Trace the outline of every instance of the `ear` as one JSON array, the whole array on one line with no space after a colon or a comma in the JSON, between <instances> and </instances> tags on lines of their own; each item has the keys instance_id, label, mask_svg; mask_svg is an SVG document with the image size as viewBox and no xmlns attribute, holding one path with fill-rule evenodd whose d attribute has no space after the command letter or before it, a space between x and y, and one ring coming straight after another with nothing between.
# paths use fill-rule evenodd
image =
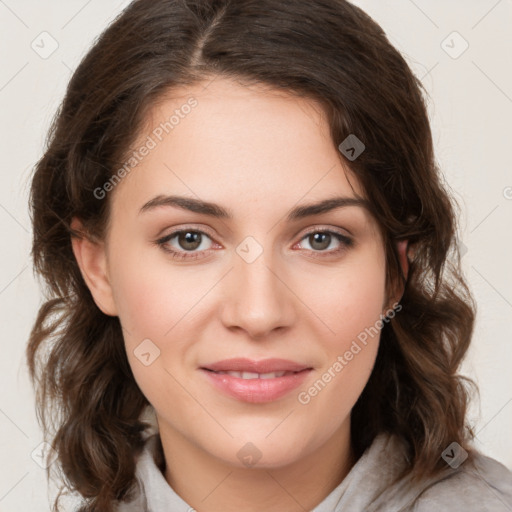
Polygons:
<instances>
[{"instance_id":1,"label":"ear","mask_svg":"<svg viewBox=\"0 0 512 512\"><path fill-rule=\"evenodd\" d=\"M409 268L408 251L409 240L401 240L396 243L396 247L401 268L402 272L403 279L407 280ZM394 296L390 299L386 305L386 311L392 308L395 303L400 301L404 291L404 285L401 278L398 284L397 282L394 287Z\"/></svg>"},{"instance_id":2,"label":"ear","mask_svg":"<svg viewBox=\"0 0 512 512\"><path fill-rule=\"evenodd\" d=\"M85 282L89 289L98 308L107 315L113 316L117 316L117 309L113 297L112 290L107 271L107 261L104 243L92 241L87 234L81 222L76 217L72 219L71 226L72 229L81 233L81 237L72 235L71 239L73 252Z\"/></svg>"}]
</instances>

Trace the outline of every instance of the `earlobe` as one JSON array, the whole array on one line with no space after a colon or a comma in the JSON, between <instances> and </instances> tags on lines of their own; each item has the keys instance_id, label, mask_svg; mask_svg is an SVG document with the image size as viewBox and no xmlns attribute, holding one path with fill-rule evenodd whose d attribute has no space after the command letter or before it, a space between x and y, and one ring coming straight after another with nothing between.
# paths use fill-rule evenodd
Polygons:
<instances>
[{"instance_id":1,"label":"earlobe","mask_svg":"<svg viewBox=\"0 0 512 512\"><path fill-rule=\"evenodd\" d=\"M98 308L107 315L112 316L117 316L117 309L113 297L112 289L108 275L107 268L107 263L104 243L92 241L87 235L82 224L77 218L73 218L71 225L72 230L82 233L80 237L76 236L71 237L73 252L85 282L89 289Z\"/></svg>"}]
</instances>

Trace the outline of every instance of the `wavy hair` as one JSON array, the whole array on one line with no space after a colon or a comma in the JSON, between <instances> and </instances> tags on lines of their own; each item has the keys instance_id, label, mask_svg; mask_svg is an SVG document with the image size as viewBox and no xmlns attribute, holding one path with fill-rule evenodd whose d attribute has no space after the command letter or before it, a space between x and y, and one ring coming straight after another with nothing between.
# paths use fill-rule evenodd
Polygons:
<instances>
[{"instance_id":1,"label":"wavy hair","mask_svg":"<svg viewBox=\"0 0 512 512\"><path fill-rule=\"evenodd\" d=\"M465 419L471 382L457 373L472 336L476 307L461 269L457 240L456 204L442 178L434 154L424 88L378 24L357 7L343 0L302 0L134 0L101 35L75 70L49 133L44 154L36 165L30 191L34 268L45 283L45 299L32 328L26 354L36 396L38 418L57 455L64 483L53 505L56 511L64 488L83 496L83 511L111 512L117 500L130 500L135 488L135 457L142 450L147 424L140 417L149 403L136 384L126 356L119 319L101 313L84 281L72 251L71 237L80 235L102 240L109 225L109 198L100 201L94 191L102 187L122 164L151 107L175 87L221 76L249 83L260 83L320 102L327 116L333 143L336 147L352 133L365 143L366 149L355 161L345 161L360 180L385 239L387 288L402 287L401 311L383 326L377 359L372 374L351 415L353 448L359 456L381 431L398 435L407 446L411 475L433 475L444 466L440 454L453 440L466 447L473 434ZM409 270L407 279L402 276L396 246L398 240L409 240ZM72 217L81 219L87 235L71 230Z\"/></svg>"}]
</instances>

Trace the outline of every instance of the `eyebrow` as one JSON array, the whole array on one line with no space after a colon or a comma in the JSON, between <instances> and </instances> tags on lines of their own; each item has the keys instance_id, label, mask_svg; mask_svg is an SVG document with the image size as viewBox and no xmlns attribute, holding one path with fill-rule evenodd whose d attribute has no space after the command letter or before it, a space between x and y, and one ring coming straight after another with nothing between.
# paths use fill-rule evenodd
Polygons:
<instances>
[{"instance_id":1,"label":"eyebrow","mask_svg":"<svg viewBox=\"0 0 512 512\"><path fill-rule=\"evenodd\" d=\"M176 207L185 210L221 219L231 219L234 217L232 211L214 203L188 197L172 195L170 196L159 195L145 203L140 209L139 214L164 206ZM353 206L366 208L371 211L369 202L363 198L351 197L333 197L322 200L318 202L299 206L292 209L287 216L287 221L296 221L311 216L317 215L341 208Z\"/></svg>"}]
</instances>

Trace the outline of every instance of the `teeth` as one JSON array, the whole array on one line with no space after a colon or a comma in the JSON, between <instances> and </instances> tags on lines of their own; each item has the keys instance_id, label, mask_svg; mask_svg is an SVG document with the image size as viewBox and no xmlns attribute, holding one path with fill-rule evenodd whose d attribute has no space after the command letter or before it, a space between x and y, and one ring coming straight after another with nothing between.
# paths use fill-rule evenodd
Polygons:
<instances>
[{"instance_id":1,"label":"teeth","mask_svg":"<svg viewBox=\"0 0 512 512\"><path fill-rule=\"evenodd\" d=\"M268 379L280 377L284 376L287 373L291 373L289 372L282 371L280 372L275 372L260 374L259 378L262 379Z\"/></svg>"},{"instance_id":2,"label":"teeth","mask_svg":"<svg viewBox=\"0 0 512 512\"><path fill-rule=\"evenodd\" d=\"M219 371L218 374L226 374L237 378L248 379L267 379L278 378L287 375L293 374L295 372L289 372L283 371L266 373L260 374L252 372L224 371Z\"/></svg>"},{"instance_id":3,"label":"teeth","mask_svg":"<svg viewBox=\"0 0 512 512\"><path fill-rule=\"evenodd\" d=\"M244 379L255 379L259 378L259 374L258 373L248 372L242 372L241 374L241 378Z\"/></svg>"}]
</instances>

